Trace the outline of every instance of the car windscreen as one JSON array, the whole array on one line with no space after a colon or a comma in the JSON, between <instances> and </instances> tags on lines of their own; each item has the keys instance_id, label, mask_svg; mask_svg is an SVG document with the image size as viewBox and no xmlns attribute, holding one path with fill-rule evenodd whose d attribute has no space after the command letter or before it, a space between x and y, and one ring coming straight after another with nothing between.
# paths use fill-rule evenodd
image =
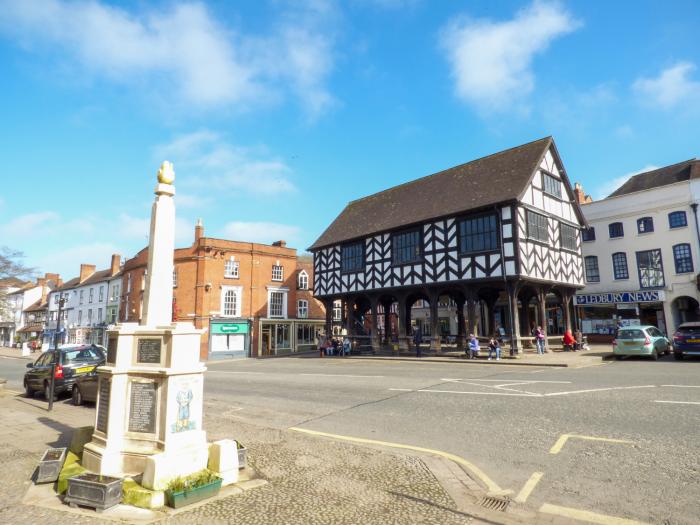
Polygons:
<instances>
[{"instance_id":1,"label":"car windscreen","mask_svg":"<svg viewBox=\"0 0 700 525\"><path fill-rule=\"evenodd\" d=\"M79 362L94 361L102 359L102 355L96 350L92 348L85 348L81 349L69 350L64 353L63 360L64 364L69 364L75 362Z\"/></svg>"},{"instance_id":2,"label":"car windscreen","mask_svg":"<svg viewBox=\"0 0 700 525\"><path fill-rule=\"evenodd\" d=\"M620 330L618 334L618 339L623 339L627 340L634 339L644 339L646 336L644 332L640 329L627 329L625 330Z\"/></svg>"},{"instance_id":3,"label":"car windscreen","mask_svg":"<svg viewBox=\"0 0 700 525\"><path fill-rule=\"evenodd\" d=\"M679 334L690 335L695 335L700 334L700 326L685 326L681 325L678 329Z\"/></svg>"}]
</instances>

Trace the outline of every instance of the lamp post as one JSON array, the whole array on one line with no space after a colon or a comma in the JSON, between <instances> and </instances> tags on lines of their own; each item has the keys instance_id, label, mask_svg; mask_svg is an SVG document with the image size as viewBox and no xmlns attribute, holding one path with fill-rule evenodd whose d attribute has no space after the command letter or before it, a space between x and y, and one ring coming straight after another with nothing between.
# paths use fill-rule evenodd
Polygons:
<instances>
[{"instance_id":1,"label":"lamp post","mask_svg":"<svg viewBox=\"0 0 700 525\"><path fill-rule=\"evenodd\" d=\"M56 362L59 356L58 349L60 334L60 326L62 311L65 304L65 299L61 294L59 298L57 316L56 329L54 335L54 355L52 362L50 384L48 404L48 410L51 411L53 407L55 383Z\"/></svg>"}]
</instances>

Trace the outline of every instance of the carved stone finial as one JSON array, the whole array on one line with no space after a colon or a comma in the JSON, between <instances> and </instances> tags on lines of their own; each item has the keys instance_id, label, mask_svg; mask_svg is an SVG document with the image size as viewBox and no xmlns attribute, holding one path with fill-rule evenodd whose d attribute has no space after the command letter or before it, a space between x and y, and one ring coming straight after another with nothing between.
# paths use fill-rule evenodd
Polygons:
<instances>
[{"instance_id":1,"label":"carved stone finial","mask_svg":"<svg viewBox=\"0 0 700 525\"><path fill-rule=\"evenodd\" d=\"M164 161L160 167L158 173L158 182L164 184L172 184L175 179L175 174L172 162Z\"/></svg>"}]
</instances>

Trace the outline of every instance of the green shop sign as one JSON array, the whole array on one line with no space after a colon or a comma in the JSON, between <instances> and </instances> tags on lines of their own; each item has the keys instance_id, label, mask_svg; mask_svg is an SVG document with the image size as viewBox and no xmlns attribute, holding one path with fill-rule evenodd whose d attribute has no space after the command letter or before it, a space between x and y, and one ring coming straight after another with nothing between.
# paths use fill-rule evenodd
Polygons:
<instances>
[{"instance_id":1,"label":"green shop sign","mask_svg":"<svg viewBox=\"0 0 700 525\"><path fill-rule=\"evenodd\" d=\"M237 323L234 322L230 323L211 323L211 334L249 334L249 324L246 322L239 322Z\"/></svg>"}]
</instances>

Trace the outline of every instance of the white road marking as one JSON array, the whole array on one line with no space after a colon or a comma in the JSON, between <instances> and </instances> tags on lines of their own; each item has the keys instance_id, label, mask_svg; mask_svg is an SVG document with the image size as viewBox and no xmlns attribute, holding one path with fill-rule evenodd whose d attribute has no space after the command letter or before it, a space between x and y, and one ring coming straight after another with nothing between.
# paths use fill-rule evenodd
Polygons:
<instances>
[{"instance_id":1,"label":"white road marking","mask_svg":"<svg viewBox=\"0 0 700 525\"><path fill-rule=\"evenodd\" d=\"M263 375L267 375L269 374L265 372L243 371L227 371L211 370L207 370L208 373L225 374L252 374Z\"/></svg>"},{"instance_id":2,"label":"white road marking","mask_svg":"<svg viewBox=\"0 0 700 525\"><path fill-rule=\"evenodd\" d=\"M618 390L639 389L646 388L656 388L656 385L644 385L642 386L614 387L603 388L597 389L592 389L572 391L555 392L551 393L541 394L544 396L557 396L575 394L595 392L609 391Z\"/></svg>"},{"instance_id":3,"label":"white road marking","mask_svg":"<svg viewBox=\"0 0 700 525\"><path fill-rule=\"evenodd\" d=\"M390 388L388 390L393 391L397 391L412 392L416 390L412 389L396 388Z\"/></svg>"},{"instance_id":4,"label":"white road marking","mask_svg":"<svg viewBox=\"0 0 700 525\"><path fill-rule=\"evenodd\" d=\"M394 391L419 392L437 393L460 394L485 395L515 396L524 397L541 397L541 394L536 394L534 395L522 393L490 392L461 391L440 390L422 389L413 390L411 389L405 389L391 388L387 390Z\"/></svg>"},{"instance_id":5,"label":"white road marking","mask_svg":"<svg viewBox=\"0 0 700 525\"><path fill-rule=\"evenodd\" d=\"M680 401L660 400L654 400L654 402L658 403L677 404L698 405L700 405L700 402L686 401Z\"/></svg>"},{"instance_id":6,"label":"white road marking","mask_svg":"<svg viewBox=\"0 0 700 525\"><path fill-rule=\"evenodd\" d=\"M700 385L661 385L659 386L666 387L685 388L700 388Z\"/></svg>"},{"instance_id":7,"label":"white road marking","mask_svg":"<svg viewBox=\"0 0 700 525\"><path fill-rule=\"evenodd\" d=\"M521 503L525 503L537 484L543 476L543 472L534 472L531 476L526 482L521 490L515 498L514 501Z\"/></svg>"},{"instance_id":8,"label":"white road marking","mask_svg":"<svg viewBox=\"0 0 700 525\"><path fill-rule=\"evenodd\" d=\"M498 382L510 381L517 382L523 382L520 384L533 383L541 383L564 384L571 384L571 381L550 381L538 380L516 379L490 379L468 378L459 379L441 378L442 381L452 381L450 382L468 381Z\"/></svg>"},{"instance_id":9,"label":"white road marking","mask_svg":"<svg viewBox=\"0 0 700 525\"><path fill-rule=\"evenodd\" d=\"M378 375L362 375L340 374L334 374L312 373L302 373L301 376L311 376L334 377L340 377L363 378L383 378L386 376Z\"/></svg>"}]
</instances>

